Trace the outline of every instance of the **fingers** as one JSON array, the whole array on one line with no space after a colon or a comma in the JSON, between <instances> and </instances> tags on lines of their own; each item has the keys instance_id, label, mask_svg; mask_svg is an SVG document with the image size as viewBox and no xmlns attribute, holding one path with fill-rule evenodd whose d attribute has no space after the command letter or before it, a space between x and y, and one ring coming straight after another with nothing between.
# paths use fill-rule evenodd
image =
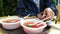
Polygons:
<instances>
[{"instance_id":1,"label":"fingers","mask_svg":"<svg viewBox=\"0 0 60 34\"><path fill-rule=\"evenodd\" d=\"M48 8L47 8L44 10L45 11L37 15L39 19L42 19L40 20L47 18L49 18L45 20L52 20L54 16L54 13L52 9Z\"/></svg>"},{"instance_id":2,"label":"fingers","mask_svg":"<svg viewBox=\"0 0 60 34\"><path fill-rule=\"evenodd\" d=\"M49 21L50 20L53 19L54 15L53 9L52 11L50 8L46 8L44 11L46 15L46 19L47 17ZM50 18L48 18L48 17L49 17Z\"/></svg>"},{"instance_id":3,"label":"fingers","mask_svg":"<svg viewBox=\"0 0 60 34\"><path fill-rule=\"evenodd\" d=\"M46 15L45 14L43 11L42 13L40 13L37 15L40 20L44 19Z\"/></svg>"}]
</instances>

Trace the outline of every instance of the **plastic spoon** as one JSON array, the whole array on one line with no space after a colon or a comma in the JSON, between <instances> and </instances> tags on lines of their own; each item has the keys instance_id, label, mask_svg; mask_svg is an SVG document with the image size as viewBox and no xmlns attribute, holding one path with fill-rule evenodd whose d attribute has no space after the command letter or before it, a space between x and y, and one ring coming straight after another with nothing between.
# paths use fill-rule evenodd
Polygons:
<instances>
[{"instance_id":1,"label":"plastic spoon","mask_svg":"<svg viewBox=\"0 0 60 34\"><path fill-rule=\"evenodd\" d=\"M22 18L27 18L31 15L29 14L26 16Z\"/></svg>"}]
</instances>

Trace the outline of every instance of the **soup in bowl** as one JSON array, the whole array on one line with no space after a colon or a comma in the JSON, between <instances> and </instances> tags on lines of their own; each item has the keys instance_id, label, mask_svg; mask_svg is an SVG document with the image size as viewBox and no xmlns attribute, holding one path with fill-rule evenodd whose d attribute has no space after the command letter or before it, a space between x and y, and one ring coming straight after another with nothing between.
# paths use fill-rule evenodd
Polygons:
<instances>
[{"instance_id":1,"label":"soup in bowl","mask_svg":"<svg viewBox=\"0 0 60 34\"><path fill-rule=\"evenodd\" d=\"M5 19L1 19L0 22L2 25L4 29L15 29L19 27L20 27L21 20L24 20L21 18L3 18Z\"/></svg>"},{"instance_id":2,"label":"soup in bowl","mask_svg":"<svg viewBox=\"0 0 60 34\"><path fill-rule=\"evenodd\" d=\"M46 26L47 26L46 23L39 20L32 19L29 19L22 21L21 25L26 33L31 34L36 34L41 33Z\"/></svg>"}]
</instances>

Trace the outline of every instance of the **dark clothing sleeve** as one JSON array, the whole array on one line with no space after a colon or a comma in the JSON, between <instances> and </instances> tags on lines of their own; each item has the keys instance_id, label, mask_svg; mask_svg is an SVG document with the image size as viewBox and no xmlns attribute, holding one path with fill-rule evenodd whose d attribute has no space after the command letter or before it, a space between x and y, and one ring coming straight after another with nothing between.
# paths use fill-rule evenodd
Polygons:
<instances>
[{"instance_id":1,"label":"dark clothing sleeve","mask_svg":"<svg viewBox=\"0 0 60 34\"><path fill-rule=\"evenodd\" d=\"M20 0L18 3L16 11L18 15L24 16L27 15L27 12L25 12L25 6L23 2L23 0Z\"/></svg>"},{"instance_id":2,"label":"dark clothing sleeve","mask_svg":"<svg viewBox=\"0 0 60 34\"><path fill-rule=\"evenodd\" d=\"M56 6L53 0L47 0L45 1L44 1L47 9L48 7L52 9L54 12L56 17L57 15L58 17L58 12L56 8Z\"/></svg>"},{"instance_id":3,"label":"dark clothing sleeve","mask_svg":"<svg viewBox=\"0 0 60 34\"><path fill-rule=\"evenodd\" d=\"M32 0L30 1L29 2L27 1L28 3L25 2L25 0L20 0L17 6L17 8L16 11L18 15L25 16L29 14L31 14L31 16L36 16L38 12L37 12L38 11ZM48 8L48 7L51 8L54 12L55 13L55 16L58 16L58 12L56 8L55 4L53 0L43 0L45 5L41 6L41 10L45 6L45 8L44 8L45 9L45 8ZM41 1L42 2L41 4L43 4L43 2ZM26 12L27 9L27 12ZM28 9L28 8L30 8ZM25 3L24 2L25 2ZM25 4L26 3L26 4ZM26 6L27 5L27 6Z\"/></svg>"},{"instance_id":4,"label":"dark clothing sleeve","mask_svg":"<svg viewBox=\"0 0 60 34\"><path fill-rule=\"evenodd\" d=\"M36 16L36 12L33 11L30 11L30 8L31 10L34 10L31 8L30 4L27 3L28 6L27 7L25 3L26 3L25 0L20 0L17 6L17 8L16 11L18 15L22 16L22 17L27 16L28 14L30 14L30 16ZM25 3L24 2L25 2ZM27 9L28 8L28 9Z\"/></svg>"}]
</instances>

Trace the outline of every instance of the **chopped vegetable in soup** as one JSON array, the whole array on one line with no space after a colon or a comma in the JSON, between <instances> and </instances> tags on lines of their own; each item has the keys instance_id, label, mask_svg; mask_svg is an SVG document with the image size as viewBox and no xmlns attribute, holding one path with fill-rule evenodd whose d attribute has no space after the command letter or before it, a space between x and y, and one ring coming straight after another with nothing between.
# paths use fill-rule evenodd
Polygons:
<instances>
[{"instance_id":1,"label":"chopped vegetable in soup","mask_svg":"<svg viewBox=\"0 0 60 34\"><path fill-rule=\"evenodd\" d=\"M44 24L39 23L41 22L34 24L34 22L25 22L24 25L28 27L34 28L38 28L44 26Z\"/></svg>"}]
</instances>

